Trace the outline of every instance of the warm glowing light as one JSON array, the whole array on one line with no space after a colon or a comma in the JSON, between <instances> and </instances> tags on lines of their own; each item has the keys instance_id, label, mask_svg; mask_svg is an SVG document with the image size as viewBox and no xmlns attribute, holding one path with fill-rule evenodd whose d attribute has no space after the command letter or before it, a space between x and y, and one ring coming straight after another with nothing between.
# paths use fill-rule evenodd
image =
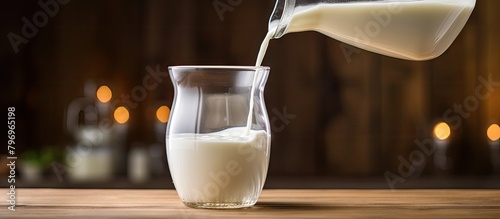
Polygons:
<instances>
[{"instance_id":1,"label":"warm glowing light","mask_svg":"<svg viewBox=\"0 0 500 219\"><path fill-rule=\"evenodd\" d=\"M122 124L126 123L129 119L129 112L125 107L121 106L114 111L114 117L117 122L121 124Z\"/></svg>"},{"instance_id":2,"label":"warm glowing light","mask_svg":"<svg viewBox=\"0 0 500 219\"><path fill-rule=\"evenodd\" d=\"M496 124L493 124L488 128L487 133L488 138L492 141L496 141L500 139L500 126Z\"/></svg>"},{"instance_id":3,"label":"warm glowing light","mask_svg":"<svg viewBox=\"0 0 500 219\"><path fill-rule=\"evenodd\" d=\"M100 87L99 88L97 91L97 97L99 101L105 103L110 101L112 97L112 92L108 86L104 85Z\"/></svg>"},{"instance_id":4,"label":"warm glowing light","mask_svg":"<svg viewBox=\"0 0 500 219\"><path fill-rule=\"evenodd\" d=\"M441 123L436 124L433 131L434 132L434 136L440 140L444 140L448 139L451 133L451 131L450 127L447 123L443 122L439 122Z\"/></svg>"},{"instance_id":5,"label":"warm glowing light","mask_svg":"<svg viewBox=\"0 0 500 219\"><path fill-rule=\"evenodd\" d=\"M164 123L168 122L170 111L170 109L166 106L161 106L157 109L156 114L156 116L159 121L163 123Z\"/></svg>"}]
</instances>

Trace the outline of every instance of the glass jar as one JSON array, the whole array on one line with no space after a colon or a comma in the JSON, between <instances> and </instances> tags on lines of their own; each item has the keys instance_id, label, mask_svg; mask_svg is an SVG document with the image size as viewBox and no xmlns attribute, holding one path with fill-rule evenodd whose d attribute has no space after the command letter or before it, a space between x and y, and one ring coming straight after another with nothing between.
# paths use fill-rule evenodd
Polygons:
<instances>
[{"instance_id":1,"label":"glass jar","mask_svg":"<svg viewBox=\"0 0 500 219\"><path fill-rule=\"evenodd\" d=\"M190 207L199 208L239 208L252 206L256 203L264 184L268 168L271 138L270 125L265 106L263 92L269 71L269 67L217 66L177 66L168 68L175 90L175 96L166 133L166 145L168 162L171 174L177 193L184 204Z\"/></svg>"}]
</instances>

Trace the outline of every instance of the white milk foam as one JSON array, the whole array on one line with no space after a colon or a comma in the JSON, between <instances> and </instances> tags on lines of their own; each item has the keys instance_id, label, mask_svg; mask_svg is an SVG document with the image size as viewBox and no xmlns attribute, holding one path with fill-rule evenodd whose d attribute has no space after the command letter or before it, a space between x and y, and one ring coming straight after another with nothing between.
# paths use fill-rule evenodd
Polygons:
<instances>
[{"instance_id":1,"label":"white milk foam","mask_svg":"<svg viewBox=\"0 0 500 219\"><path fill-rule=\"evenodd\" d=\"M269 159L270 137L263 131L251 131L245 136L246 127L239 127L208 134L173 134L167 140L167 154L170 166L169 166L176 190L183 202L194 203L243 202L257 200L265 181Z\"/></svg>"}]
</instances>

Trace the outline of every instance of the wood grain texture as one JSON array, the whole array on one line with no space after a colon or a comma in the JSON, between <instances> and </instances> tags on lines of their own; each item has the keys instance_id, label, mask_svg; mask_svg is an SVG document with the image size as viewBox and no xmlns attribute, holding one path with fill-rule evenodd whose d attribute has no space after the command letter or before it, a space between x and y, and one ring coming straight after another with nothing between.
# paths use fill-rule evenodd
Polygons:
<instances>
[{"instance_id":1,"label":"wood grain texture","mask_svg":"<svg viewBox=\"0 0 500 219\"><path fill-rule=\"evenodd\" d=\"M67 189L18 189L16 212L8 211L6 201L1 202L0 218L122 218L500 218L500 190L342 190L264 190L256 206L251 208L235 210L213 210L193 209L186 207L181 203L174 190L89 190ZM4 192L3 199L7 200Z\"/></svg>"},{"instance_id":2,"label":"wood grain texture","mask_svg":"<svg viewBox=\"0 0 500 219\"><path fill-rule=\"evenodd\" d=\"M487 78L491 75L494 81L500 81L500 17L498 0L478 1L470 20L447 52L437 59L425 62L403 61L356 49L315 32L293 33L271 42L263 64L272 67L265 91L265 100L270 119L274 119L271 161L269 176L380 176L387 170L397 171L400 156L406 159L418 146L413 142L417 139L432 138L432 126L443 119L445 113L457 104L463 104L467 97L474 95L479 76ZM269 17L276 1L232 1L241 3L225 13L222 21L213 6L214 1L142 0L125 1L101 0L98 5L93 1L75 1L60 8L59 13L16 55L4 37L5 49L0 50L4 76L0 82L0 92L7 94L2 101L4 107L14 106L18 107L16 144L30 147L19 147L18 154L26 150L54 146L65 153L69 144L71 149L77 147L73 136L63 126L68 103L83 96L84 82L92 78L98 85L106 84L113 90L113 100L119 100L130 109L129 131L123 151L119 157L124 158L134 142L152 143L164 141L164 136L155 136L154 125L156 121L155 112L159 104L171 106L174 94L169 78L162 78L156 88L147 91L147 97L132 108L123 102L125 96L131 97L134 87L141 86L148 73L146 67L181 65L253 65L261 42L267 31ZM462 176L471 175L487 175L493 172L485 130L492 123L500 123L500 89L496 88L487 100L480 101L479 107L461 120L461 126L454 130L450 140L448 157L455 162L445 174ZM9 1L2 9L9 22L0 26L3 32L20 34L23 24L20 20L23 15L32 20L34 12L41 10L37 1ZM441 174L433 165L433 158L429 156L422 174L428 176ZM121 160L122 167L113 174L118 177L126 177L125 160ZM288 114L297 115L293 120L280 120L285 107ZM162 176L169 176L164 157L156 163L164 162ZM345 48L354 53L346 56ZM0 172L8 170L0 165Z\"/></svg>"}]
</instances>

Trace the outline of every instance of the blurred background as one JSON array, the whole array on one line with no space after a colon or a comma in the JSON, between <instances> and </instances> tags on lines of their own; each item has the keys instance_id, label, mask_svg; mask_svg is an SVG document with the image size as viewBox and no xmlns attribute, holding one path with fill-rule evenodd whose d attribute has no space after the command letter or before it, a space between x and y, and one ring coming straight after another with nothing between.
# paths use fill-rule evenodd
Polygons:
<instances>
[{"instance_id":1,"label":"blurred background","mask_svg":"<svg viewBox=\"0 0 500 219\"><path fill-rule=\"evenodd\" d=\"M275 1L243 1L145 0L141 1L95 0L40 1L58 3L47 10L39 1L3 1L0 10L1 25L0 58L3 75L0 85L4 97L0 102L5 118L9 107L15 107L15 144L17 187L140 188L173 188L165 156L164 132L173 97L173 89L166 68L172 65L253 65L261 43L267 31L268 21ZM269 118L274 118L271 157L266 188L500 188L500 130L496 124L500 124L500 14L500 0L478 0L475 10L464 29L446 53L434 60L423 62L406 61L382 56L354 48L314 32L293 33L271 42L263 65L272 67L265 94ZM1 157L0 176L7 178L7 145L0 150ZM216 4L228 8L224 13L217 13ZM1 126L1 133L8 133L7 126ZM6 186L6 180L0 180L0 186Z\"/></svg>"}]
</instances>

